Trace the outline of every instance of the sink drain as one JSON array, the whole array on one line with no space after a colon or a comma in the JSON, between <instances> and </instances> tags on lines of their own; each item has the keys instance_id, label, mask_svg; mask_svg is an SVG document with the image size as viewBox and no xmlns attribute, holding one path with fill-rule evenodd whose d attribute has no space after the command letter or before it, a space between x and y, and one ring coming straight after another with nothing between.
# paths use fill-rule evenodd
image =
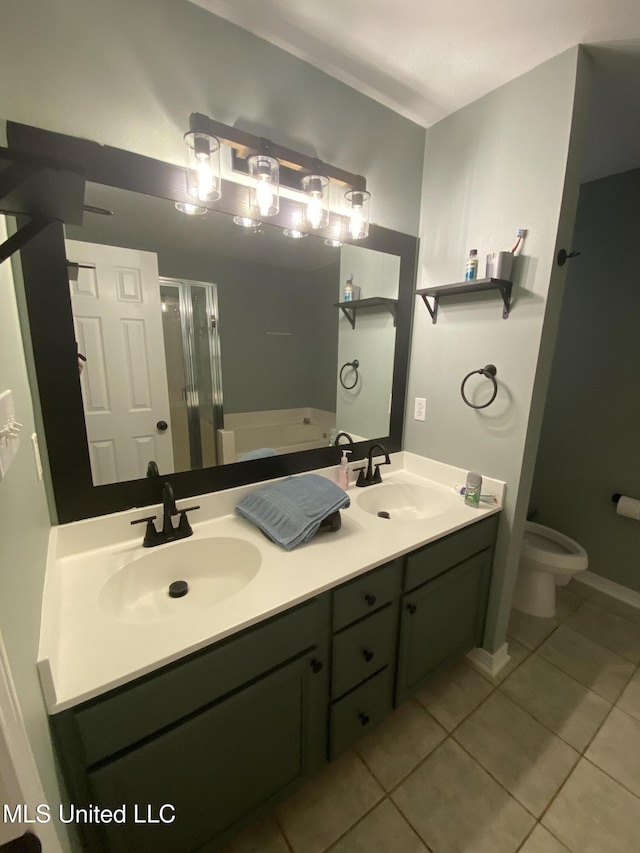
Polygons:
<instances>
[{"instance_id":1,"label":"sink drain","mask_svg":"<svg viewBox=\"0 0 640 853\"><path fill-rule=\"evenodd\" d=\"M188 593L189 589L188 583L183 580L178 580L171 583L169 587L169 596L173 598L179 598L184 596Z\"/></svg>"},{"instance_id":2,"label":"sink drain","mask_svg":"<svg viewBox=\"0 0 640 853\"><path fill-rule=\"evenodd\" d=\"M389 519L390 519L390 513L386 511L378 511L377 516L382 518Z\"/></svg>"}]
</instances>

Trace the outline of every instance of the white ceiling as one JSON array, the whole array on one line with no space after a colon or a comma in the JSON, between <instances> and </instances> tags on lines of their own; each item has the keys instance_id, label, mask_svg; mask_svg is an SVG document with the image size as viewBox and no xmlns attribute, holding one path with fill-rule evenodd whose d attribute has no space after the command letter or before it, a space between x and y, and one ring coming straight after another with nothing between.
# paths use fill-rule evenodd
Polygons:
<instances>
[{"instance_id":1,"label":"white ceiling","mask_svg":"<svg viewBox=\"0 0 640 853\"><path fill-rule=\"evenodd\" d=\"M640 165L640 2L634 0L538 0L525 4L508 0L363 0L190 0L196 4L269 41L425 127L577 44L598 45L594 52L596 72L593 131L598 138L588 140L584 176L591 179Z\"/></svg>"}]
</instances>

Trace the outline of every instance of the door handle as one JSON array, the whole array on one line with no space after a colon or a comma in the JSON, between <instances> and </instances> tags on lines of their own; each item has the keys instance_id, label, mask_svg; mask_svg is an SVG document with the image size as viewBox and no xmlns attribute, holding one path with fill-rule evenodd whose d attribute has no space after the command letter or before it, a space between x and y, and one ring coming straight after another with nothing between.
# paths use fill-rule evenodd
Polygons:
<instances>
[{"instance_id":1,"label":"door handle","mask_svg":"<svg viewBox=\"0 0 640 853\"><path fill-rule=\"evenodd\" d=\"M162 432L166 431L168 429L168 425L166 421L162 420L159 420L156 425L157 429Z\"/></svg>"}]
</instances>

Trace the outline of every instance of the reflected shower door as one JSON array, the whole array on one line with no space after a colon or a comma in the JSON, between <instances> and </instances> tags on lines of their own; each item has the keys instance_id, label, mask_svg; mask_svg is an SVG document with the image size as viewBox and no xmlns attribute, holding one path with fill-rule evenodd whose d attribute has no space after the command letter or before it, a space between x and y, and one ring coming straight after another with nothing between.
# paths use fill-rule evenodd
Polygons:
<instances>
[{"instance_id":1,"label":"reflected shower door","mask_svg":"<svg viewBox=\"0 0 640 853\"><path fill-rule=\"evenodd\" d=\"M160 278L170 407L172 419L176 470L189 470L218 465L216 433L223 426L223 405L217 296L216 285L200 282Z\"/></svg>"}]
</instances>

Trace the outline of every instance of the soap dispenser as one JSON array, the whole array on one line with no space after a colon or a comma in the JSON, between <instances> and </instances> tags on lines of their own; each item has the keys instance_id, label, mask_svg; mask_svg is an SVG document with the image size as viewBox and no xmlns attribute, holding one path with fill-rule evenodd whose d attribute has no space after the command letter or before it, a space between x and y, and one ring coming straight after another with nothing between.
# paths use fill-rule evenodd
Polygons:
<instances>
[{"instance_id":1,"label":"soap dispenser","mask_svg":"<svg viewBox=\"0 0 640 853\"><path fill-rule=\"evenodd\" d=\"M347 450L343 450L339 466L337 482L340 487L346 491L349 486L349 462L347 454L349 454L353 451Z\"/></svg>"}]
</instances>

